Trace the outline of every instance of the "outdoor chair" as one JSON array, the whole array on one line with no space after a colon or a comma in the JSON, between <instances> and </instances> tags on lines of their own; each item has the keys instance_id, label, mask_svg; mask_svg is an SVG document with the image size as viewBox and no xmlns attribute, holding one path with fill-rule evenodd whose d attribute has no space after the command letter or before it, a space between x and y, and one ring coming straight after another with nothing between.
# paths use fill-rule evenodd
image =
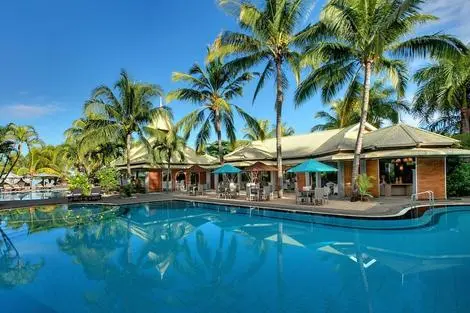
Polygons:
<instances>
[{"instance_id":1,"label":"outdoor chair","mask_svg":"<svg viewBox=\"0 0 470 313\"><path fill-rule=\"evenodd\" d=\"M234 183L230 183L229 188L229 194L230 198L237 198L238 196L238 192L237 187Z\"/></svg>"},{"instance_id":2,"label":"outdoor chair","mask_svg":"<svg viewBox=\"0 0 470 313\"><path fill-rule=\"evenodd\" d=\"M247 200L251 201L255 201L255 200L259 199L258 191L259 190L251 186L250 185L247 189Z\"/></svg>"},{"instance_id":3,"label":"outdoor chair","mask_svg":"<svg viewBox=\"0 0 470 313\"><path fill-rule=\"evenodd\" d=\"M83 196L82 193L81 189L76 188L78 189L73 189L70 194L67 195L68 202L69 201L81 201Z\"/></svg>"},{"instance_id":4,"label":"outdoor chair","mask_svg":"<svg viewBox=\"0 0 470 313\"><path fill-rule=\"evenodd\" d=\"M94 187L91 189L90 196L87 198L90 200L101 200L102 196L101 189L100 187Z\"/></svg>"},{"instance_id":5,"label":"outdoor chair","mask_svg":"<svg viewBox=\"0 0 470 313\"><path fill-rule=\"evenodd\" d=\"M263 200L269 201L267 200L272 200L274 196L273 190L273 186L267 186L263 187Z\"/></svg>"},{"instance_id":6,"label":"outdoor chair","mask_svg":"<svg viewBox=\"0 0 470 313\"><path fill-rule=\"evenodd\" d=\"M299 191L297 189L296 194L296 204L308 204L309 200L309 197L303 194Z\"/></svg>"},{"instance_id":7,"label":"outdoor chair","mask_svg":"<svg viewBox=\"0 0 470 313\"><path fill-rule=\"evenodd\" d=\"M225 197L226 193L225 194L225 189L222 184L219 184L217 188L217 197L220 198Z\"/></svg>"},{"instance_id":8,"label":"outdoor chair","mask_svg":"<svg viewBox=\"0 0 470 313\"><path fill-rule=\"evenodd\" d=\"M324 200L324 189L322 188L315 188L314 193L314 199L313 201L315 205L322 205Z\"/></svg>"},{"instance_id":9,"label":"outdoor chair","mask_svg":"<svg viewBox=\"0 0 470 313\"><path fill-rule=\"evenodd\" d=\"M200 196L204 195L204 185L202 184L198 184L196 192L196 195L202 195Z\"/></svg>"},{"instance_id":10,"label":"outdoor chair","mask_svg":"<svg viewBox=\"0 0 470 313\"><path fill-rule=\"evenodd\" d=\"M329 193L330 195L331 191L330 187L323 187L323 201L324 203L328 203L329 197Z\"/></svg>"}]
</instances>

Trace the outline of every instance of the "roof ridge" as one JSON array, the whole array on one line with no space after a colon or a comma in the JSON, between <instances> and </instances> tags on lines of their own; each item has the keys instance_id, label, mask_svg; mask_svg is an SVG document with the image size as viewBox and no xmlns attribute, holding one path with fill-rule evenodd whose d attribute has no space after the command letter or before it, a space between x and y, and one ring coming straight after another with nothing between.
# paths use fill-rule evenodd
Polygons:
<instances>
[{"instance_id":1,"label":"roof ridge","mask_svg":"<svg viewBox=\"0 0 470 313\"><path fill-rule=\"evenodd\" d=\"M399 126L415 143L419 145L419 144L423 142L419 140L404 126L406 125L399 123L401 124L397 124L395 125Z\"/></svg>"}]
</instances>

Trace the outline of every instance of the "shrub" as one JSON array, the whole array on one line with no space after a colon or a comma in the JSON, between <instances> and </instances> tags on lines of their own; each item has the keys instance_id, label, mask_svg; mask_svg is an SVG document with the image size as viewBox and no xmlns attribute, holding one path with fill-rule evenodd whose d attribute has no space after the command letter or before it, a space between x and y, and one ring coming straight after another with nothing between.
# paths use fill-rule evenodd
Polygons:
<instances>
[{"instance_id":1,"label":"shrub","mask_svg":"<svg viewBox=\"0 0 470 313\"><path fill-rule=\"evenodd\" d=\"M85 174L80 173L73 176L69 177L68 182L69 188L70 190L79 189L81 190L82 194L86 195L90 195L91 185L88 178Z\"/></svg>"},{"instance_id":2,"label":"shrub","mask_svg":"<svg viewBox=\"0 0 470 313\"><path fill-rule=\"evenodd\" d=\"M113 168L101 168L96 174L99 184L104 191L107 192L113 191L117 189L119 185L118 172Z\"/></svg>"},{"instance_id":3,"label":"shrub","mask_svg":"<svg viewBox=\"0 0 470 313\"><path fill-rule=\"evenodd\" d=\"M133 184L130 183L130 184L125 185L121 187L120 192L121 196L130 197L131 197L134 192L135 192L135 188Z\"/></svg>"},{"instance_id":4,"label":"shrub","mask_svg":"<svg viewBox=\"0 0 470 313\"><path fill-rule=\"evenodd\" d=\"M361 200L364 200L365 197L371 197L373 196L369 193L369 189L373 186L371 177L367 176L367 174L360 174L357 179L358 190Z\"/></svg>"},{"instance_id":5,"label":"shrub","mask_svg":"<svg viewBox=\"0 0 470 313\"><path fill-rule=\"evenodd\" d=\"M470 196L470 163L460 163L447 177L447 192L449 196L457 197L466 196Z\"/></svg>"}]
</instances>

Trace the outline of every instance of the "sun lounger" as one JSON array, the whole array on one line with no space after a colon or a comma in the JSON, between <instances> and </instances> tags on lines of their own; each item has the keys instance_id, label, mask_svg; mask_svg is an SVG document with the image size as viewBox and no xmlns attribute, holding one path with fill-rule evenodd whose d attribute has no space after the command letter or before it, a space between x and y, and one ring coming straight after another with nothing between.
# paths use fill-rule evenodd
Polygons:
<instances>
[{"instance_id":1,"label":"sun lounger","mask_svg":"<svg viewBox=\"0 0 470 313\"><path fill-rule=\"evenodd\" d=\"M70 194L67 195L68 202L69 201L81 201L83 196L81 190L79 189L73 189Z\"/></svg>"},{"instance_id":2,"label":"sun lounger","mask_svg":"<svg viewBox=\"0 0 470 313\"><path fill-rule=\"evenodd\" d=\"M91 190L89 198L89 200L100 200L102 196L101 189L100 187L93 187Z\"/></svg>"}]
</instances>

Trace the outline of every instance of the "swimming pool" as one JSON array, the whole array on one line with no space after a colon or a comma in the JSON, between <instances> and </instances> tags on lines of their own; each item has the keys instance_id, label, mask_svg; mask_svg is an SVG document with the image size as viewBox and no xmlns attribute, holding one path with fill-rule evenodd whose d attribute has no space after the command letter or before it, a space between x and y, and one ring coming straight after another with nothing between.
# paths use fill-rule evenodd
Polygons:
<instances>
[{"instance_id":1,"label":"swimming pool","mask_svg":"<svg viewBox=\"0 0 470 313\"><path fill-rule=\"evenodd\" d=\"M0 201L7 201L28 200L42 200L47 199L60 198L65 196L67 192L66 190L47 190L45 191L38 191L16 192L0 192Z\"/></svg>"},{"instance_id":2,"label":"swimming pool","mask_svg":"<svg viewBox=\"0 0 470 313\"><path fill-rule=\"evenodd\" d=\"M430 211L419 219L394 221L373 221L306 215L197 203L175 201L118 207L88 206L53 206L0 212L2 235L0 241L0 308L5 312L291 312L468 312L470 305L467 289L470 283L470 207L460 207Z\"/></svg>"}]
</instances>

